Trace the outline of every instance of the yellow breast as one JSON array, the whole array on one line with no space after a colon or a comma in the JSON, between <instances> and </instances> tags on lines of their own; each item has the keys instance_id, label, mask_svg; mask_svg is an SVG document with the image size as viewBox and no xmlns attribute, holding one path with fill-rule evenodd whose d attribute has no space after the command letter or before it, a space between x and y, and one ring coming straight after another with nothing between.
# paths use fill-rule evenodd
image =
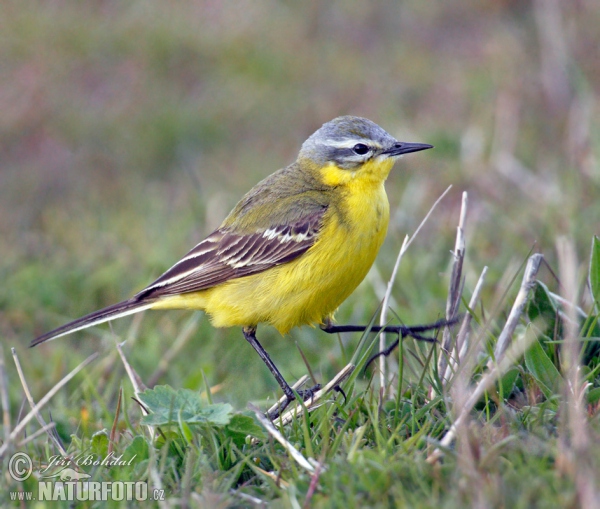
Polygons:
<instances>
[{"instance_id":1,"label":"yellow breast","mask_svg":"<svg viewBox=\"0 0 600 509\"><path fill-rule=\"evenodd\" d=\"M258 274L237 279L195 294L186 294L181 302L170 302L176 307L203 309L209 314L214 325L218 327L237 326L253 326L265 322L271 324L283 334L298 325L320 323L334 312L337 308L354 290L364 278L372 265L385 237L389 219L389 206L383 183L392 165L391 163L365 165L355 173L332 166L323 169L323 182L336 187L336 199L330 205L323 219L323 226L318 239L308 251L296 259Z\"/></svg>"}]
</instances>

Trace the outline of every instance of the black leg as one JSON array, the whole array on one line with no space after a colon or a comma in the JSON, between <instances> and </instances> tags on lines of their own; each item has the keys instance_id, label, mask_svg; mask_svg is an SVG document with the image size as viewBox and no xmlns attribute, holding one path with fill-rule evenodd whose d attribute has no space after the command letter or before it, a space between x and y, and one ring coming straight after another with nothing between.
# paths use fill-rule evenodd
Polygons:
<instances>
[{"instance_id":1,"label":"black leg","mask_svg":"<svg viewBox=\"0 0 600 509\"><path fill-rule=\"evenodd\" d=\"M441 319L431 324L411 326L401 325L392 325L384 326L374 325L369 328L369 332L387 332L397 334L398 336L405 337L409 336L419 340L431 342L436 342L435 338L422 335L421 333L431 331L446 326L454 325L461 317L457 317L451 320ZM330 323L327 323L321 326L322 330L328 333L355 332L363 332L367 330L368 326L356 325L345 325L337 326Z\"/></svg>"},{"instance_id":2,"label":"black leg","mask_svg":"<svg viewBox=\"0 0 600 509\"><path fill-rule=\"evenodd\" d=\"M277 368L266 351L259 342L256 337L256 328L243 328L244 337L251 345L269 369L280 386L287 400L275 411L267 416L272 420L278 417L292 401L296 400L294 391L286 381ZM305 400L312 396L321 387L318 384L309 389L296 392Z\"/></svg>"},{"instance_id":3,"label":"black leg","mask_svg":"<svg viewBox=\"0 0 600 509\"><path fill-rule=\"evenodd\" d=\"M394 349L398 346L400 339L409 336L421 341L436 342L435 338L427 336L423 336L422 333L441 328L447 326L451 326L457 323L461 317L457 316L450 320L441 319L433 323L425 325L409 326L402 325L392 326L380 326L374 325L368 330L371 332L390 332L398 335L398 339L391 344L388 348L371 356L366 363L364 369L366 370L371 363L380 356L389 356ZM321 326L322 330L328 333L349 332L363 332L368 328L365 326L357 326L353 325L339 326L335 326L328 322Z\"/></svg>"},{"instance_id":4,"label":"black leg","mask_svg":"<svg viewBox=\"0 0 600 509\"><path fill-rule=\"evenodd\" d=\"M384 350L372 355L367 361L364 368L365 373L371 363L375 360L381 356L385 356L386 357L390 355L395 349L399 344L400 340L401 339L396 339L391 345Z\"/></svg>"}]
</instances>

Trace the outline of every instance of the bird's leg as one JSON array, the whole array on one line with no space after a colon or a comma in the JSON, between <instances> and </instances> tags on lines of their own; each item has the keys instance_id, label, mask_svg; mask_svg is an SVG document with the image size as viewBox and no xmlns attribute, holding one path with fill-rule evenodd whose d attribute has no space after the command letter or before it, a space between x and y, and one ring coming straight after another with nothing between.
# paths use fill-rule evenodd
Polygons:
<instances>
[{"instance_id":1,"label":"bird's leg","mask_svg":"<svg viewBox=\"0 0 600 509\"><path fill-rule=\"evenodd\" d=\"M451 326L459 322L460 316L457 316L450 320L442 319L430 324L413 326L399 325L390 325L384 326L374 325L370 327L358 325L347 325L337 326L332 324L330 320L321 325L321 329L328 333L353 332L363 332L368 329L371 332L380 332L393 333L398 335L398 339L389 347L382 351L372 356L367 362L366 367L375 359L381 355L388 356L398 346L400 339L408 336L418 340L429 342L436 342L435 338L423 335L423 333L441 328L447 326Z\"/></svg>"},{"instance_id":2,"label":"bird's leg","mask_svg":"<svg viewBox=\"0 0 600 509\"><path fill-rule=\"evenodd\" d=\"M296 399L294 391L286 381L277 368L266 351L259 342L256 337L256 328L244 327L243 332L245 338L255 350L271 372L283 391L285 396L285 400L275 411L267 416L272 420L278 417L292 401ZM304 401L309 398L322 387L318 384L311 388L300 391L296 391Z\"/></svg>"},{"instance_id":3,"label":"bird's leg","mask_svg":"<svg viewBox=\"0 0 600 509\"><path fill-rule=\"evenodd\" d=\"M403 337L409 336L419 340L431 342L436 342L436 339L428 336L423 336L423 332L431 331L442 327L454 325L461 317L457 317L451 320L441 319L430 324L413 326L399 325L385 325L387 326L373 325L371 327L360 325L334 325L328 321L321 326L322 330L327 333L356 332L364 332L368 329L371 332L380 332L393 333Z\"/></svg>"}]
</instances>

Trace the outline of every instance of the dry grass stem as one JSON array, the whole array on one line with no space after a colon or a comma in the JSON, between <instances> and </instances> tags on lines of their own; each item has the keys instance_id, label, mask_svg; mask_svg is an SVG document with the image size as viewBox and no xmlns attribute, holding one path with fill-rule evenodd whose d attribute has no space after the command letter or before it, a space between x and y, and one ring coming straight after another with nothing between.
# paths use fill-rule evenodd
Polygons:
<instances>
[{"instance_id":1,"label":"dry grass stem","mask_svg":"<svg viewBox=\"0 0 600 509\"><path fill-rule=\"evenodd\" d=\"M8 442L11 430L10 411L10 402L8 392L8 378L7 376L3 349L0 344L0 404L2 405L4 436L4 441Z\"/></svg>"},{"instance_id":2,"label":"dry grass stem","mask_svg":"<svg viewBox=\"0 0 600 509\"><path fill-rule=\"evenodd\" d=\"M303 405L298 404L293 408L289 410L281 416L275 421L278 425L283 426L288 425L293 419L302 415L304 411L304 407L309 412L324 404L323 400L334 388L338 386L352 374L355 368L354 364L348 364L325 386L314 394L312 398L307 401L305 401Z\"/></svg>"},{"instance_id":3,"label":"dry grass stem","mask_svg":"<svg viewBox=\"0 0 600 509\"><path fill-rule=\"evenodd\" d=\"M139 393L144 391L148 388L143 382L137 373L127 360L122 349L122 344L116 342L116 347L120 357L123 363L129 378L133 386L136 397L137 397Z\"/></svg>"},{"instance_id":4,"label":"dry grass stem","mask_svg":"<svg viewBox=\"0 0 600 509\"><path fill-rule=\"evenodd\" d=\"M15 348L11 348L13 358L21 384L27 399L32 409L36 406L27 383L19 360ZM63 457L67 457L67 453L60 441L51 430L53 428L49 428L48 435L50 439L55 445ZM35 415L42 428L47 428L47 424L39 411Z\"/></svg>"},{"instance_id":5,"label":"dry grass stem","mask_svg":"<svg viewBox=\"0 0 600 509\"><path fill-rule=\"evenodd\" d=\"M440 202L449 192L452 186L449 186L438 198L431 207L411 237L406 236L399 252L390 278L388 281L382 305L380 317L380 323L383 327L387 322L387 314L390 302L392 289L398 270L402 258L410 245L416 237L435 209ZM388 380L386 374L386 368L387 356L381 356L379 361L380 377L380 403L384 395L385 387L391 387L392 379ZM382 332L379 339L379 351L384 351L386 348L386 333Z\"/></svg>"},{"instance_id":6,"label":"dry grass stem","mask_svg":"<svg viewBox=\"0 0 600 509\"><path fill-rule=\"evenodd\" d=\"M367 275L366 278L369 282L373 288L373 290L378 299L382 302L385 296L387 289L387 282L383 278L378 268L377 263L374 263ZM393 295L390 295L388 303L391 308L393 309L398 307L398 304Z\"/></svg>"},{"instance_id":7,"label":"dry grass stem","mask_svg":"<svg viewBox=\"0 0 600 509\"><path fill-rule=\"evenodd\" d=\"M73 370L57 383L30 411L18 424L11 433L8 439L0 448L0 457L2 457L10 445L23 430L28 423L39 413L40 409L44 407L55 394L78 373L95 359L98 355L96 352L87 358Z\"/></svg>"},{"instance_id":8,"label":"dry grass stem","mask_svg":"<svg viewBox=\"0 0 600 509\"><path fill-rule=\"evenodd\" d=\"M490 390L497 380L509 370L526 351L537 338L534 334L529 333L525 333L506 350L505 354L498 364L494 365L490 371L481 378L479 382L475 387L466 389L464 393L469 395L459 409L455 412L457 416L454 422L446 434L440 442L440 447L436 448L427 460L430 463L435 463L443 454L442 449L447 448L455 438L458 426L463 425L473 407L480 399L486 391Z\"/></svg>"},{"instance_id":9,"label":"dry grass stem","mask_svg":"<svg viewBox=\"0 0 600 509\"><path fill-rule=\"evenodd\" d=\"M561 366L565 382L564 390L565 400L568 415L567 420L568 430L564 430L564 436L570 436L570 440L563 441L566 445L568 455L567 460L571 465L579 501L582 508L591 509L600 507L600 493L598 489L594 466L590 451L593 447L588 426L585 407L585 394L587 386L581 379L581 367L579 362L581 353L581 343L579 339L579 331L578 318L575 306L567 306L566 312L569 319L564 321L565 333L565 340L561 360ZM568 302L577 302L578 280L577 259L574 244L568 239L560 237L557 241L561 285L564 290L564 299Z\"/></svg>"},{"instance_id":10,"label":"dry grass stem","mask_svg":"<svg viewBox=\"0 0 600 509\"><path fill-rule=\"evenodd\" d=\"M114 365L117 360L118 352L117 350L112 350L106 355L104 355L95 368L100 374L98 377L98 389L99 391L103 390L104 385L109 378L114 368ZM139 332L145 313L141 312L133 315L130 326L125 334L126 338L122 343L127 343L128 347L131 348L135 345L139 337ZM110 327L109 331L102 335L112 340L121 337L113 331L112 322L108 322Z\"/></svg>"},{"instance_id":11,"label":"dry grass stem","mask_svg":"<svg viewBox=\"0 0 600 509\"><path fill-rule=\"evenodd\" d=\"M293 390L298 390L306 384L310 379L309 375L304 375L299 379L291 386ZM267 410L267 414L270 415L273 413L285 403L287 398L284 394L280 399Z\"/></svg>"},{"instance_id":12,"label":"dry grass stem","mask_svg":"<svg viewBox=\"0 0 600 509\"><path fill-rule=\"evenodd\" d=\"M250 503L255 507L267 507L268 505L266 502L258 498L242 492L232 489L228 492L232 495L246 502Z\"/></svg>"},{"instance_id":13,"label":"dry grass stem","mask_svg":"<svg viewBox=\"0 0 600 509\"><path fill-rule=\"evenodd\" d=\"M404 239L398 255L390 278L387 285L381 309L380 319L380 323L383 327L387 322L387 314L392 287L396 277L401 260L407 248L409 240L408 234ZM384 396L385 387L391 388L391 383L388 383L386 374L387 356L382 355L379 360L380 397L381 401ZM386 348L386 333L381 331L379 339L379 351L384 351Z\"/></svg>"},{"instance_id":14,"label":"dry grass stem","mask_svg":"<svg viewBox=\"0 0 600 509\"><path fill-rule=\"evenodd\" d=\"M453 262L446 308L446 319L451 320L456 316L460 305L463 285L462 270L465 252L465 225L468 206L468 194L463 191L461 209L453 256L454 260ZM448 366L448 359L453 349L451 331L449 327L445 327L443 333L443 338L438 361L438 373L445 374ZM442 382L445 382L446 378L442 378Z\"/></svg>"},{"instance_id":15,"label":"dry grass stem","mask_svg":"<svg viewBox=\"0 0 600 509\"><path fill-rule=\"evenodd\" d=\"M465 357L469 346L469 334L472 317L471 311L468 311L465 315L456 338L456 343L453 356L450 357L450 362L444 375L444 380L449 380L452 374ZM469 310L473 310L474 310L476 306L487 275L488 268L486 265L482 271L469 302Z\"/></svg>"},{"instance_id":16,"label":"dry grass stem","mask_svg":"<svg viewBox=\"0 0 600 509\"><path fill-rule=\"evenodd\" d=\"M139 404L139 393L147 389L146 385L143 382L137 373L130 364L127 360L122 349L122 344L116 343L117 350L126 370L126 371L134 389L136 400ZM153 440L155 437L155 430L153 426L147 426L150 436ZM148 411L144 406L140 404L141 411L144 415L148 415Z\"/></svg>"},{"instance_id":17,"label":"dry grass stem","mask_svg":"<svg viewBox=\"0 0 600 509\"><path fill-rule=\"evenodd\" d=\"M535 276L536 276L543 258L543 254L534 254L528 260L524 273L521 285L506 322L505 326L497 340L494 354L497 362L500 359L510 344L514 331L519 321L524 308L527 302L527 298L535 283Z\"/></svg>"},{"instance_id":18,"label":"dry grass stem","mask_svg":"<svg viewBox=\"0 0 600 509\"><path fill-rule=\"evenodd\" d=\"M275 427L271 422L258 408L251 404L248 404L248 408L254 412L257 418L265 428L269 434L279 442L288 452L293 459L303 468L312 474L315 470L315 469L311 463L288 441L283 436Z\"/></svg>"},{"instance_id":19,"label":"dry grass stem","mask_svg":"<svg viewBox=\"0 0 600 509\"><path fill-rule=\"evenodd\" d=\"M38 430L21 441L17 443L17 446L21 448L38 437L46 433L48 433L51 437L51 432L56 426L56 422L50 422L43 427ZM68 455L62 454L64 458Z\"/></svg>"}]
</instances>

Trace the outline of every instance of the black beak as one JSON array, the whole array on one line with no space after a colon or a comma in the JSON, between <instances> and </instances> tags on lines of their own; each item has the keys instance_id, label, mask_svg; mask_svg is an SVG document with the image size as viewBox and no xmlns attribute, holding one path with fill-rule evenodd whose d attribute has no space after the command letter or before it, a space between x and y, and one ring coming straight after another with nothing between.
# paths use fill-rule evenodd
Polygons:
<instances>
[{"instance_id":1,"label":"black beak","mask_svg":"<svg viewBox=\"0 0 600 509\"><path fill-rule=\"evenodd\" d=\"M416 152L433 148L433 146L428 144L398 142L397 142L391 147L383 152L382 154L392 157L414 152Z\"/></svg>"}]
</instances>

